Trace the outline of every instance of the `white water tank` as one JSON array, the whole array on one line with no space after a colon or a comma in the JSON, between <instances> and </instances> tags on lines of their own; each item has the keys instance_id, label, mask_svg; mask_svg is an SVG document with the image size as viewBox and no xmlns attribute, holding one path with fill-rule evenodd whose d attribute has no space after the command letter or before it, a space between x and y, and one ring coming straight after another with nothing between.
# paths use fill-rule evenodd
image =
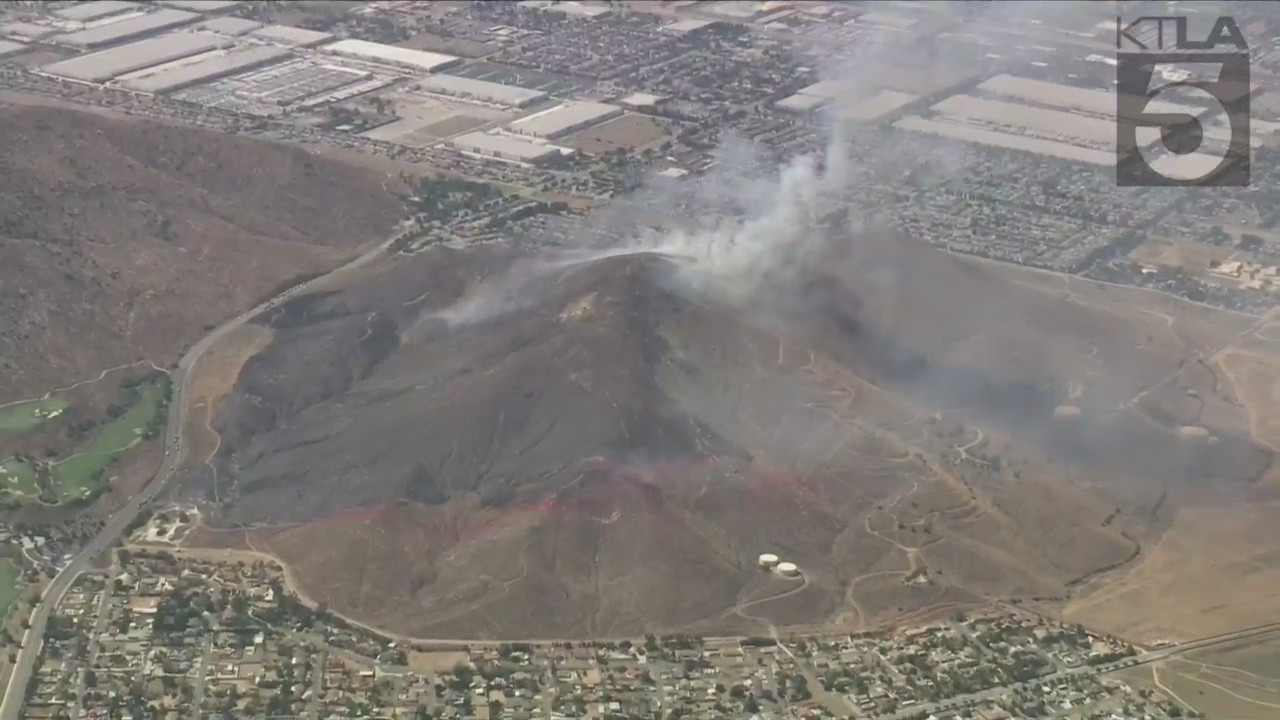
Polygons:
<instances>
[{"instance_id":1,"label":"white water tank","mask_svg":"<svg viewBox=\"0 0 1280 720\"><path fill-rule=\"evenodd\" d=\"M776 554L768 553L764 553L759 556L758 561L759 566L763 569L772 569L779 564L779 558Z\"/></svg>"},{"instance_id":2,"label":"white water tank","mask_svg":"<svg viewBox=\"0 0 1280 720\"><path fill-rule=\"evenodd\" d=\"M778 573L786 577L798 577L800 574L799 568L796 564L789 562L782 562L777 565Z\"/></svg>"}]
</instances>

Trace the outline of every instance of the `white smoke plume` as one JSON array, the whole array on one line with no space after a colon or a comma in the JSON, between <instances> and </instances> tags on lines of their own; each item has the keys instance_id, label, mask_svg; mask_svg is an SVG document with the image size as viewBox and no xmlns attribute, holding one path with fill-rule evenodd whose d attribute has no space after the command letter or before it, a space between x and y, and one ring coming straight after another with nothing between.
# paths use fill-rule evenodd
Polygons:
<instances>
[{"instance_id":1,"label":"white smoke plume","mask_svg":"<svg viewBox=\"0 0 1280 720\"><path fill-rule=\"evenodd\" d=\"M921 161L919 148L902 135L883 145L856 143L858 130L837 120L838 109L869 95L881 82L869 66L890 67L895 61L894 32L871 36L853 56L825 69L820 75L839 90L829 106L837 111L824 118L826 144L821 152L776 162L742 139L727 136L718 148L712 168L702 176L678 179L654 178L630 197L619 199L586 219L583 246L557 257L546 256L518 263L504 273L475 286L456 304L425 319L444 319L452 328L492 319L534 301L540 281L581 263L627 254L654 253L666 255L678 264L686 285L716 293L727 302L743 301L760 291L763 285L791 277L830 257L833 241L849 245L836 249L847 261L851 253L876 251L854 246L858 228L883 227L889 219L878 216L878 210L860 201L856 183L902 172L908 158ZM995 42L1003 42L995 27L1032 23L1051 28L1081 9L1078 2L1030 2L988 9L985 3L963 3L968 19L985 23ZM930 143L925 184L963 177L971 168L971 153L960 144L941 149ZM821 232L824 219L843 209L844 233ZM677 227L652 228L645 220L655 212L678 219ZM602 236L627 238L602 247L592 239L591 228L610 230ZM950 4L939 4L935 11L962 13ZM945 53L935 59L940 67L950 65Z\"/></svg>"}]
</instances>

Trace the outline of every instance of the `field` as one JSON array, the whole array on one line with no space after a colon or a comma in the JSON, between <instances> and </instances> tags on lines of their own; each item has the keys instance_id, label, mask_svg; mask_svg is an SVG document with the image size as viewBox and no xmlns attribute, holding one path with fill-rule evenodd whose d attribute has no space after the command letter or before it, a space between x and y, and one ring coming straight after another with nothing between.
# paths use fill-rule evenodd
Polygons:
<instances>
[{"instance_id":1,"label":"field","mask_svg":"<svg viewBox=\"0 0 1280 720\"><path fill-rule=\"evenodd\" d=\"M247 360L270 343L271 333L269 329L255 325L244 325L234 331L204 354L188 375L186 426L184 430L184 463L203 464L210 460L219 448L221 439L213 427L217 406L224 396L233 390L235 381Z\"/></svg>"},{"instance_id":2,"label":"field","mask_svg":"<svg viewBox=\"0 0 1280 720\"><path fill-rule=\"evenodd\" d=\"M1193 241L1171 241L1156 239L1151 239L1144 242L1132 251L1128 256L1135 261L1149 265L1158 265L1183 268L1193 276L1205 276L1211 260L1226 261L1233 255L1231 250Z\"/></svg>"},{"instance_id":3,"label":"field","mask_svg":"<svg viewBox=\"0 0 1280 720\"><path fill-rule=\"evenodd\" d=\"M1280 714L1280 639L1272 635L1263 639L1247 639L1225 646L1204 649L1146 667L1128 669L1117 675L1137 686L1154 687L1210 718L1229 718L1233 720L1269 720Z\"/></svg>"},{"instance_id":4,"label":"field","mask_svg":"<svg viewBox=\"0 0 1280 720\"><path fill-rule=\"evenodd\" d=\"M111 462L114 455L132 446L141 440L148 430L157 420L165 400L168 379L141 385L136 400L121 416L100 428L89 445L75 454L53 465L53 475L54 487L59 497L65 500L71 500L91 497L97 488L102 473Z\"/></svg>"},{"instance_id":5,"label":"field","mask_svg":"<svg viewBox=\"0 0 1280 720\"><path fill-rule=\"evenodd\" d=\"M658 144L667 138L666 130L657 120L643 115L627 114L574 134L564 143L587 154L602 154L620 149L630 152L644 147Z\"/></svg>"},{"instance_id":6,"label":"field","mask_svg":"<svg viewBox=\"0 0 1280 720\"><path fill-rule=\"evenodd\" d=\"M0 409L0 432L23 432L37 426L51 417L55 417L65 409L67 404L63 399L52 397L13 404Z\"/></svg>"},{"instance_id":7,"label":"field","mask_svg":"<svg viewBox=\"0 0 1280 720\"><path fill-rule=\"evenodd\" d=\"M38 496L39 492L36 482L36 473L34 468L27 462L13 458L0 462L0 496L6 493L12 493L34 498Z\"/></svg>"},{"instance_id":8,"label":"field","mask_svg":"<svg viewBox=\"0 0 1280 720\"><path fill-rule=\"evenodd\" d=\"M0 618L7 616L14 601L18 599L23 588L20 577L21 571L10 559L0 560Z\"/></svg>"}]
</instances>

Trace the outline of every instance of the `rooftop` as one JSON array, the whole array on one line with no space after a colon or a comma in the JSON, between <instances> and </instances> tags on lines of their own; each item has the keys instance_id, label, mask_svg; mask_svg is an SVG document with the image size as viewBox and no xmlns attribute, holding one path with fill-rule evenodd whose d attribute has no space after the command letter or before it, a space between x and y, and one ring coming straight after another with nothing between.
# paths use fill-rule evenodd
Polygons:
<instances>
[{"instance_id":1,"label":"rooftop","mask_svg":"<svg viewBox=\"0 0 1280 720\"><path fill-rule=\"evenodd\" d=\"M474 132L454 138L449 144L459 150L526 161L533 161L560 152L557 148L506 135L498 135L481 132Z\"/></svg>"},{"instance_id":2,"label":"rooftop","mask_svg":"<svg viewBox=\"0 0 1280 720\"><path fill-rule=\"evenodd\" d=\"M143 8L138 3L121 0L94 0L96 1L79 3L54 11L54 14L64 19L83 22L94 20Z\"/></svg>"},{"instance_id":3,"label":"rooftop","mask_svg":"<svg viewBox=\"0 0 1280 720\"><path fill-rule=\"evenodd\" d=\"M208 33L174 33L97 52L82 55L53 63L42 68L45 72L62 77L92 82L101 82L127 73L216 49L230 42Z\"/></svg>"},{"instance_id":4,"label":"rooftop","mask_svg":"<svg viewBox=\"0 0 1280 720\"><path fill-rule=\"evenodd\" d=\"M292 46L312 46L329 40L335 37L330 33L283 25L267 25L250 31L249 34L257 37Z\"/></svg>"},{"instance_id":5,"label":"rooftop","mask_svg":"<svg viewBox=\"0 0 1280 720\"><path fill-rule=\"evenodd\" d=\"M382 61L431 71L457 62L458 58L453 56L356 39L344 39L322 47L324 51L377 61Z\"/></svg>"},{"instance_id":6,"label":"rooftop","mask_svg":"<svg viewBox=\"0 0 1280 720\"><path fill-rule=\"evenodd\" d=\"M52 42L90 48L125 40L141 34L158 31L191 22L201 17L197 14L181 10L164 8L155 12L52 37Z\"/></svg>"},{"instance_id":7,"label":"rooftop","mask_svg":"<svg viewBox=\"0 0 1280 720\"><path fill-rule=\"evenodd\" d=\"M0 57L15 54L23 51L28 47L26 44L18 42L6 40L0 40Z\"/></svg>"},{"instance_id":8,"label":"rooftop","mask_svg":"<svg viewBox=\"0 0 1280 720\"><path fill-rule=\"evenodd\" d=\"M232 8L239 4L241 0L160 0L161 4L181 9L205 13L216 12Z\"/></svg>"},{"instance_id":9,"label":"rooftop","mask_svg":"<svg viewBox=\"0 0 1280 720\"><path fill-rule=\"evenodd\" d=\"M621 110L616 106L595 102L573 101L525 117L511 123L509 127L516 132L542 137L551 137L618 114Z\"/></svg>"},{"instance_id":10,"label":"rooftop","mask_svg":"<svg viewBox=\"0 0 1280 720\"><path fill-rule=\"evenodd\" d=\"M545 92L516 86L450 75L432 75L422 79L418 84L425 90L454 95L466 95L507 105L521 106L547 96Z\"/></svg>"},{"instance_id":11,"label":"rooftop","mask_svg":"<svg viewBox=\"0 0 1280 720\"><path fill-rule=\"evenodd\" d=\"M249 19L231 16L211 18L197 25L197 28L234 36L242 35L262 27L263 23Z\"/></svg>"},{"instance_id":12,"label":"rooftop","mask_svg":"<svg viewBox=\"0 0 1280 720\"><path fill-rule=\"evenodd\" d=\"M288 57L292 54L290 49L263 45L253 45L238 48L222 54L208 56L189 63L165 69L121 82L123 86L139 91L155 93L176 90L181 88Z\"/></svg>"}]
</instances>

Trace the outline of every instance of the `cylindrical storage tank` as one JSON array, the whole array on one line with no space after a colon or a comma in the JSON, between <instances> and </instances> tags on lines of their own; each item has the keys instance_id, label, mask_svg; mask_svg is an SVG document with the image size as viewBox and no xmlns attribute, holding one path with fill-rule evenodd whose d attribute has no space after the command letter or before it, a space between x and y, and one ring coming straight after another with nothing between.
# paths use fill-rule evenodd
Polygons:
<instances>
[{"instance_id":1,"label":"cylindrical storage tank","mask_svg":"<svg viewBox=\"0 0 1280 720\"><path fill-rule=\"evenodd\" d=\"M777 566L779 562L779 558L776 554L768 553L764 553L759 556L758 561L759 566L763 569L771 569Z\"/></svg>"},{"instance_id":2,"label":"cylindrical storage tank","mask_svg":"<svg viewBox=\"0 0 1280 720\"><path fill-rule=\"evenodd\" d=\"M777 565L777 571L782 575L788 577L797 577L800 573L798 566L796 564L789 562L782 562Z\"/></svg>"}]
</instances>

